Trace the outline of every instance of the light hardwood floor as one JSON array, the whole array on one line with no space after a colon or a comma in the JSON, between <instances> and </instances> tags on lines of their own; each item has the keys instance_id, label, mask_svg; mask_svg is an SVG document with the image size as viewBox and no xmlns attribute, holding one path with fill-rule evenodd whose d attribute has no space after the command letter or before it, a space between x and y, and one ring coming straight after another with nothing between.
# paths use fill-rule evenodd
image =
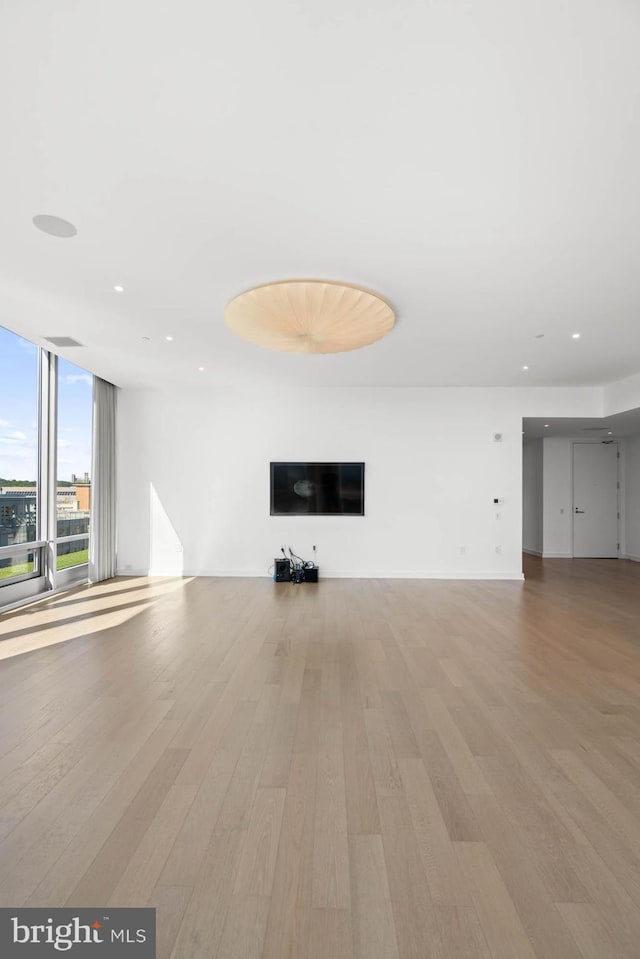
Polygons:
<instances>
[{"instance_id":1,"label":"light hardwood floor","mask_svg":"<svg viewBox=\"0 0 640 959\"><path fill-rule=\"evenodd\" d=\"M159 959L638 959L640 946L640 564L602 560L545 561L527 558L527 583L325 580L314 586L275 585L267 579L114 580L2 617L0 625L0 905L151 905L157 907Z\"/></svg>"}]
</instances>

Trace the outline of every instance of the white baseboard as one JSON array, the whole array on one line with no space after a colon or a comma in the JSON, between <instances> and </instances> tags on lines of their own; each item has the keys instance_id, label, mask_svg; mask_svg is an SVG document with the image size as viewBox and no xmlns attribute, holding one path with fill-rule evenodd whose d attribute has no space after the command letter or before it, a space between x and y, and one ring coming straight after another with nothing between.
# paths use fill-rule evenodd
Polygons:
<instances>
[{"instance_id":1,"label":"white baseboard","mask_svg":"<svg viewBox=\"0 0 640 959\"><path fill-rule=\"evenodd\" d=\"M394 570L376 571L337 571L329 570L324 573L321 568L319 575L323 578L387 579L460 580L516 580L520 581L524 579L523 571L423 571L419 570L399 571Z\"/></svg>"},{"instance_id":2,"label":"white baseboard","mask_svg":"<svg viewBox=\"0 0 640 959\"><path fill-rule=\"evenodd\" d=\"M620 554L620 559L624 559L636 562L640 562L640 556L624 553L625 554Z\"/></svg>"},{"instance_id":3,"label":"white baseboard","mask_svg":"<svg viewBox=\"0 0 640 959\"><path fill-rule=\"evenodd\" d=\"M543 555L542 551L528 548L523 546L522 551L530 555L534 555L540 557L544 556Z\"/></svg>"},{"instance_id":4,"label":"white baseboard","mask_svg":"<svg viewBox=\"0 0 640 959\"><path fill-rule=\"evenodd\" d=\"M342 571L324 570L320 567L320 578L391 579L478 580L522 581L524 576L521 570L487 571L397 571L390 570L378 571ZM185 571L178 573L174 571L154 568L148 570L118 569L115 575L126 577L134 576L191 578L196 577L228 577L247 578L272 577L264 570L213 570Z\"/></svg>"},{"instance_id":5,"label":"white baseboard","mask_svg":"<svg viewBox=\"0 0 640 959\"><path fill-rule=\"evenodd\" d=\"M185 570L179 572L174 569L168 569L155 567L150 569L117 569L116 576L123 577L169 577L180 578L213 577L257 578L270 576L266 569L227 569L199 570L195 571Z\"/></svg>"},{"instance_id":6,"label":"white baseboard","mask_svg":"<svg viewBox=\"0 0 640 959\"><path fill-rule=\"evenodd\" d=\"M542 552L542 558L549 559L573 559L573 555L570 553L562 553L546 552Z\"/></svg>"}]
</instances>

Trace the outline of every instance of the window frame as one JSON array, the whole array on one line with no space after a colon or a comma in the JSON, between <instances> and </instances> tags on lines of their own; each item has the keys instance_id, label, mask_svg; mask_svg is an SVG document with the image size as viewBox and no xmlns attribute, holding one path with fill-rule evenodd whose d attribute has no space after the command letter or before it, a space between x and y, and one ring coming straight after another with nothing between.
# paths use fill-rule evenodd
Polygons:
<instances>
[{"instance_id":1,"label":"window frame","mask_svg":"<svg viewBox=\"0 0 640 959\"><path fill-rule=\"evenodd\" d=\"M88 581L88 562L57 571L57 545L70 541L86 541L89 549L91 532L57 537L57 487L58 405L58 355L34 343L37 349L37 403L36 537L34 541L0 547L0 558L28 552L34 552L34 571L7 577L0 581L0 609L53 590ZM8 332L23 339L20 335L6 328Z\"/></svg>"}]
</instances>

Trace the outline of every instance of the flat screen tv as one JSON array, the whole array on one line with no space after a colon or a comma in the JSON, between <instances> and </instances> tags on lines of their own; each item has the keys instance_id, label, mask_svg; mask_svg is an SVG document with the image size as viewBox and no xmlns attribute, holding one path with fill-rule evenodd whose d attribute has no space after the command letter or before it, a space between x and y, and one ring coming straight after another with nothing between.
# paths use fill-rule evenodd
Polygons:
<instances>
[{"instance_id":1,"label":"flat screen tv","mask_svg":"<svg viewBox=\"0 0 640 959\"><path fill-rule=\"evenodd\" d=\"M270 513L275 516L286 515L315 515L322 516L353 515L364 516L364 463L352 462L343 463L327 462L304 463L288 462L270 462Z\"/></svg>"}]
</instances>

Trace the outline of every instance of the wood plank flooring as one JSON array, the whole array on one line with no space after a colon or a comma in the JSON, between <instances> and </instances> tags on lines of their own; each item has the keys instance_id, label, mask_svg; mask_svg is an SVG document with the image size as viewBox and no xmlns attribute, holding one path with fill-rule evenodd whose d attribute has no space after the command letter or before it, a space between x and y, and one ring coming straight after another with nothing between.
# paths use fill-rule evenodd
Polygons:
<instances>
[{"instance_id":1,"label":"wood plank flooring","mask_svg":"<svg viewBox=\"0 0 640 959\"><path fill-rule=\"evenodd\" d=\"M0 617L0 905L149 905L157 907L159 959L636 959L640 954L640 564L607 560L546 561L526 557L526 583L356 580L324 580L316 586L276 585L267 579L117 579Z\"/></svg>"}]
</instances>

